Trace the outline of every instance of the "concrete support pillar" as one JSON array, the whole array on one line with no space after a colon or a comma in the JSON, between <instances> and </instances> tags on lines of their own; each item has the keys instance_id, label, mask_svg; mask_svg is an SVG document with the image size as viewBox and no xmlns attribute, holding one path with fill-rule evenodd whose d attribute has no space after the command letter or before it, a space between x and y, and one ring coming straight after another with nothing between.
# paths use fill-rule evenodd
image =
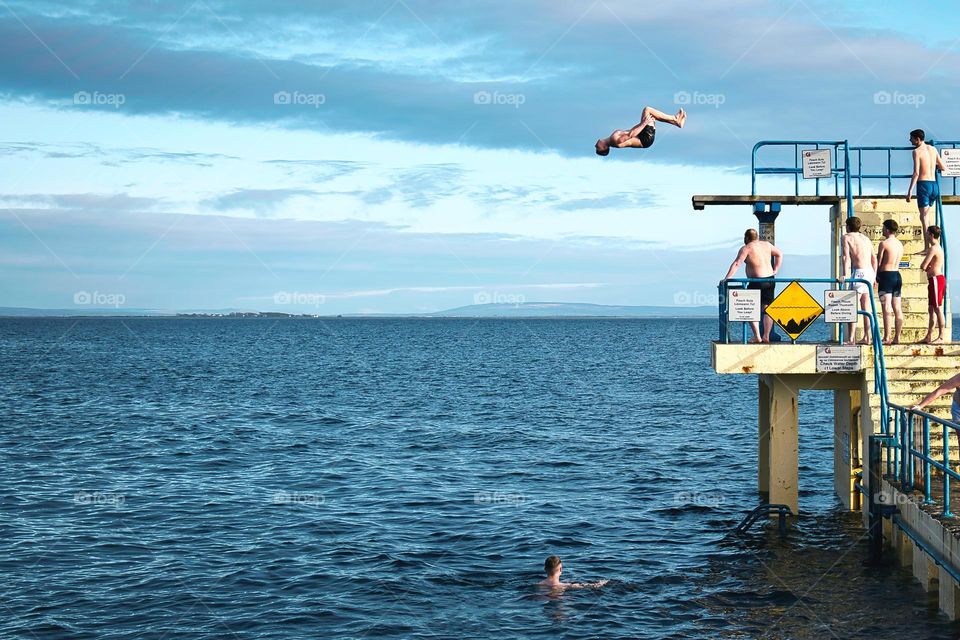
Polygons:
<instances>
[{"instance_id":1,"label":"concrete support pillar","mask_svg":"<svg viewBox=\"0 0 960 640\"><path fill-rule=\"evenodd\" d=\"M855 473L858 462L857 458L856 445L859 434L857 419L860 406L860 392L844 389L834 391L835 437L834 442L834 471L835 491L845 508L857 511L860 507L860 493L855 487Z\"/></svg>"},{"instance_id":2,"label":"concrete support pillar","mask_svg":"<svg viewBox=\"0 0 960 640\"><path fill-rule=\"evenodd\" d=\"M798 387L776 375L764 375L765 383L769 391L768 417L770 426L768 433L768 471L769 503L788 505L795 514L799 513L798 502L798 432L799 424Z\"/></svg>"},{"instance_id":3,"label":"concrete support pillar","mask_svg":"<svg viewBox=\"0 0 960 640\"><path fill-rule=\"evenodd\" d=\"M939 608L952 620L957 620L960 616L960 590L957 583L949 573L941 567L939 567Z\"/></svg>"},{"instance_id":4,"label":"concrete support pillar","mask_svg":"<svg viewBox=\"0 0 960 640\"><path fill-rule=\"evenodd\" d=\"M763 500L769 501L769 476L770 470L769 447L770 419L771 391L765 381L765 376L757 376L758 382L758 483L758 490Z\"/></svg>"},{"instance_id":5,"label":"concrete support pillar","mask_svg":"<svg viewBox=\"0 0 960 640\"><path fill-rule=\"evenodd\" d=\"M933 591L938 589L939 570L937 566L921 548L913 548L913 573L915 577L920 583L923 588L928 591Z\"/></svg>"},{"instance_id":6,"label":"concrete support pillar","mask_svg":"<svg viewBox=\"0 0 960 640\"><path fill-rule=\"evenodd\" d=\"M899 527L894 527L893 538L893 542L897 557L901 567L908 567L912 566L913 558L913 552L914 546L911 540L903 533Z\"/></svg>"}]
</instances>

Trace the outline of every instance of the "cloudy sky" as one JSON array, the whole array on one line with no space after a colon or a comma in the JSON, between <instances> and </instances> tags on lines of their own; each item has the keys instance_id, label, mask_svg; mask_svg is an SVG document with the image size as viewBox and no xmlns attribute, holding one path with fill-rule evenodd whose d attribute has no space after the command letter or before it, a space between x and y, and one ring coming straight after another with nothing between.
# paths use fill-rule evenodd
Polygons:
<instances>
[{"instance_id":1,"label":"cloudy sky","mask_svg":"<svg viewBox=\"0 0 960 640\"><path fill-rule=\"evenodd\" d=\"M740 0L657 4L627 0L328 0L218 1L0 0L0 306L67 308L79 303L162 309L251 309L325 313L433 311L487 300L568 301L620 304L707 303L753 218L747 208L690 209L694 193L749 193L750 146L760 139L848 139L856 145L905 144L907 131L920 126L936 139L960 139L952 97L959 94L960 23L950 2L902 3ZM785 207L776 231L789 275L827 275L829 235L826 210ZM613 129L633 125L646 103L673 113L681 103L690 115L684 131L661 124L654 147L595 156L592 143ZM792 190L792 184L768 179L760 191Z\"/></svg>"}]
</instances>

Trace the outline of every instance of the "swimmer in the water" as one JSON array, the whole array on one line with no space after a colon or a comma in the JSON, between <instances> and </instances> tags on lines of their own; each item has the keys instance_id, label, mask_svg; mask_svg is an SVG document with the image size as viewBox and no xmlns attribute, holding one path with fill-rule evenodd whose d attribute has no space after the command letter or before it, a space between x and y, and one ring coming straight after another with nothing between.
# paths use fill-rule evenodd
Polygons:
<instances>
[{"instance_id":1,"label":"swimmer in the water","mask_svg":"<svg viewBox=\"0 0 960 640\"><path fill-rule=\"evenodd\" d=\"M670 115L648 106L643 109L639 123L629 130L616 130L606 138L598 139L595 145L596 154L602 156L608 156L611 147L618 148L648 148L653 145L655 137L657 121L671 124L679 128L683 128L687 116L685 111L681 108L676 115Z\"/></svg>"},{"instance_id":2,"label":"swimmer in the water","mask_svg":"<svg viewBox=\"0 0 960 640\"><path fill-rule=\"evenodd\" d=\"M538 583L539 586L549 587L553 589L565 589L596 588L604 586L610 581L606 579L590 583L566 583L560 581L560 576L562 572L562 561L557 555L551 555L544 561L544 570L548 577L544 580Z\"/></svg>"}]
</instances>

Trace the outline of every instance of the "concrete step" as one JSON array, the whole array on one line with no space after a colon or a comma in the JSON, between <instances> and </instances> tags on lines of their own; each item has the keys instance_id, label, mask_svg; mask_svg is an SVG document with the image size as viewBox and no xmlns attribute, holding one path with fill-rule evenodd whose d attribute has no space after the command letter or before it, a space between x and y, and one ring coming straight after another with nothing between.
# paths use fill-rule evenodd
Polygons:
<instances>
[{"instance_id":1,"label":"concrete step","mask_svg":"<svg viewBox=\"0 0 960 640\"><path fill-rule=\"evenodd\" d=\"M892 392L888 390L888 397L889 401L900 406L909 407L918 403L931 391L938 385L933 385L927 386L927 390L912 392ZM949 407L952 401L949 394L944 402L943 396L929 406L936 408Z\"/></svg>"},{"instance_id":2,"label":"concrete step","mask_svg":"<svg viewBox=\"0 0 960 640\"><path fill-rule=\"evenodd\" d=\"M960 359L960 342L956 343L948 343L936 345L922 344L911 344L889 345L884 346L884 351L885 357L896 356L927 357L955 357Z\"/></svg>"},{"instance_id":3,"label":"concrete step","mask_svg":"<svg viewBox=\"0 0 960 640\"><path fill-rule=\"evenodd\" d=\"M938 383L930 380L901 379L894 379L888 378L887 385L887 389L888 393L891 397L896 394L928 393L934 389ZM950 398L949 394L945 396L940 397L945 397Z\"/></svg>"},{"instance_id":4,"label":"concrete step","mask_svg":"<svg viewBox=\"0 0 960 640\"><path fill-rule=\"evenodd\" d=\"M892 353L887 350L892 349L895 345L884 346L884 364L887 371L887 378L891 378L891 371L899 369L955 369L960 368L960 355L947 355L946 350L944 354L936 356L930 355L895 355L896 351ZM873 354L871 349L867 356L872 363Z\"/></svg>"}]
</instances>

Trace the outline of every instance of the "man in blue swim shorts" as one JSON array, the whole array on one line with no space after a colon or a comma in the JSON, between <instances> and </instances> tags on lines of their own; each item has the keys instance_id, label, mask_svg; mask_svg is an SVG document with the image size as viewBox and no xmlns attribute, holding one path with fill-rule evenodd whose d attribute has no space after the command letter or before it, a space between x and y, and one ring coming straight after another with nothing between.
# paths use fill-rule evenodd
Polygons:
<instances>
[{"instance_id":1,"label":"man in blue swim shorts","mask_svg":"<svg viewBox=\"0 0 960 640\"><path fill-rule=\"evenodd\" d=\"M921 229L927 229L933 222L928 220L930 209L935 206L939 198L939 189L936 172L944 169L944 164L936 148L925 142L925 132L921 129L916 129L910 132L910 142L914 146L913 157L913 174L906 198L909 203L915 186L920 220ZM924 251L929 250L930 242L924 233Z\"/></svg>"}]
</instances>

